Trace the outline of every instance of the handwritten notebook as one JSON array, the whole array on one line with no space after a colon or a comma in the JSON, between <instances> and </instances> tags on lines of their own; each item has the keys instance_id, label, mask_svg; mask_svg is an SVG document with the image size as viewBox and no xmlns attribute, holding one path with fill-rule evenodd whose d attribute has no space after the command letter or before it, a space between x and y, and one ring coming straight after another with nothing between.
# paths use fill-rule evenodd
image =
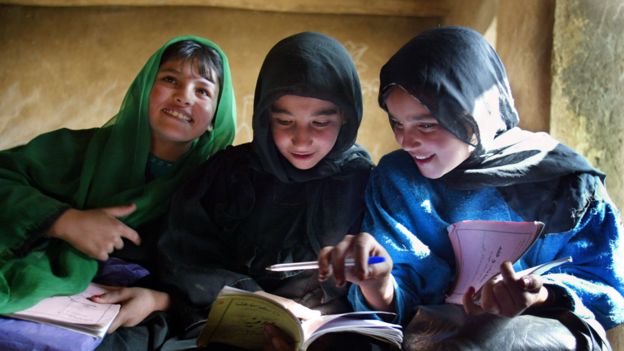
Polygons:
<instances>
[{"instance_id":1,"label":"handwritten notebook","mask_svg":"<svg viewBox=\"0 0 624 351\"><path fill-rule=\"evenodd\" d=\"M500 266L505 261L515 262L528 250L538 237L542 230L544 224L540 222L515 222L475 220L457 222L448 227L448 233L455 255L457 277L453 288L446 298L446 302L461 304L463 296L470 286L478 290L490 279L500 272Z\"/></svg>"},{"instance_id":2,"label":"handwritten notebook","mask_svg":"<svg viewBox=\"0 0 624 351\"><path fill-rule=\"evenodd\" d=\"M33 307L7 315L9 317L43 323L57 326L93 336L102 338L119 312L120 308L120 304L101 304L90 301L88 298L94 295L101 294L107 291L104 287L94 284L90 284L84 292L75 295L67 296L56 296L47 298L41 301Z\"/></svg>"}]
</instances>

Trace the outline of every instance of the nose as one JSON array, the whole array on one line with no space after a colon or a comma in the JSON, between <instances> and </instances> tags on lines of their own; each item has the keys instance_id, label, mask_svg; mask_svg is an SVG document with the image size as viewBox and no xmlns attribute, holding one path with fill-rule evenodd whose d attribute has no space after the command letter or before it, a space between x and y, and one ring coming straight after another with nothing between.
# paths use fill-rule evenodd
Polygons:
<instances>
[{"instance_id":1,"label":"nose","mask_svg":"<svg viewBox=\"0 0 624 351\"><path fill-rule=\"evenodd\" d=\"M406 150L410 150L419 147L421 144L421 140L418 132L414 130L406 129L401 134L397 136L398 141L402 149Z\"/></svg>"},{"instance_id":2,"label":"nose","mask_svg":"<svg viewBox=\"0 0 624 351\"><path fill-rule=\"evenodd\" d=\"M294 130L291 136L292 144L295 145L305 145L310 144L312 139L310 131L306 127L302 126L297 126Z\"/></svg>"},{"instance_id":3,"label":"nose","mask_svg":"<svg viewBox=\"0 0 624 351\"><path fill-rule=\"evenodd\" d=\"M190 89L186 87L180 87L180 88L176 90L175 96L175 100L178 104L186 106L190 105L192 100L192 95Z\"/></svg>"}]
</instances>

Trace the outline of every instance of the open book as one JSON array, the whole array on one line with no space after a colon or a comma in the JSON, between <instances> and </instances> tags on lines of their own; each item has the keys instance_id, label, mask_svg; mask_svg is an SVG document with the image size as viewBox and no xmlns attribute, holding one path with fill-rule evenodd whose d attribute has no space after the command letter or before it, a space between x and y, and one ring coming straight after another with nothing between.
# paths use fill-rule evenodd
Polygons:
<instances>
[{"instance_id":1,"label":"open book","mask_svg":"<svg viewBox=\"0 0 624 351\"><path fill-rule=\"evenodd\" d=\"M514 222L479 220L468 220L453 224L448 227L448 233L454 252L456 260L456 280L453 288L446 298L446 302L461 304L463 296L470 286L474 287L478 292L485 283L499 273L501 264L505 261L515 262L528 250L537 239L543 228L544 224L540 222ZM534 274L541 274L563 263L571 261L570 257L561 259L543 264L517 273L521 275Z\"/></svg>"},{"instance_id":2,"label":"open book","mask_svg":"<svg viewBox=\"0 0 624 351\"><path fill-rule=\"evenodd\" d=\"M205 346L213 342L228 344L250 350L257 350L262 349L264 338L263 326L270 322L291 336L296 345L296 350L306 350L311 343L321 336L330 333L347 332L358 333L387 342L400 349L403 337L402 330L399 325L388 323L374 318L375 314L395 315L388 312L354 312L330 315L322 315L317 311L311 310L291 300L263 292L254 293L225 286L221 291L213 304L205 325L197 341L197 346Z\"/></svg>"},{"instance_id":3,"label":"open book","mask_svg":"<svg viewBox=\"0 0 624 351\"><path fill-rule=\"evenodd\" d=\"M103 304L90 301L89 297L107 292L107 290L101 286L92 283L81 293L70 296L55 296L44 299L37 304L25 310L5 315L9 317L49 324L68 329L100 338L104 337L106 332L119 312L120 308L120 304Z\"/></svg>"}]
</instances>

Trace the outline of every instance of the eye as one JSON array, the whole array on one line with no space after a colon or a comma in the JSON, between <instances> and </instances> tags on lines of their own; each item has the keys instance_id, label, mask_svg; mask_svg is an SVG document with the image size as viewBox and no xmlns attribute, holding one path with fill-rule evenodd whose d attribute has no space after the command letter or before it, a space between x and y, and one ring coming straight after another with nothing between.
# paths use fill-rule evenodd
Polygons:
<instances>
[{"instance_id":1,"label":"eye","mask_svg":"<svg viewBox=\"0 0 624 351\"><path fill-rule=\"evenodd\" d=\"M169 83L176 83L176 79L174 77L170 76L164 76L161 78L161 82L162 81Z\"/></svg>"},{"instance_id":2,"label":"eye","mask_svg":"<svg viewBox=\"0 0 624 351\"><path fill-rule=\"evenodd\" d=\"M292 121L284 119L278 118L273 118L273 123L278 125L281 126L290 126L292 123Z\"/></svg>"},{"instance_id":3,"label":"eye","mask_svg":"<svg viewBox=\"0 0 624 351\"><path fill-rule=\"evenodd\" d=\"M420 123L418 124L418 128L422 131L426 133L429 133L435 131L438 125L437 123L429 123L423 122L425 123Z\"/></svg>"},{"instance_id":4,"label":"eye","mask_svg":"<svg viewBox=\"0 0 624 351\"><path fill-rule=\"evenodd\" d=\"M402 130L403 128L403 124L395 119L390 118L390 123L393 129L398 130Z\"/></svg>"},{"instance_id":5,"label":"eye","mask_svg":"<svg viewBox=\"0 0 624 351\"><path fill-rule=\"evenodd\" d=\"M331 121L322 121L318 120L320 121L313 121L312 123L315 127L322 128L329 126L331 123Z\"/></svg>"},{"instance_id":6,"label":"eye","mask_svg":"<svg viewBox=\"0 0 624 351\"><path fill-rule=\"evenodd\" d=\"M207 97L212 97L212 94L210 90L203 88L198 88L197 91L198 94L203 95Z\"/></svg>"}]
</instances>

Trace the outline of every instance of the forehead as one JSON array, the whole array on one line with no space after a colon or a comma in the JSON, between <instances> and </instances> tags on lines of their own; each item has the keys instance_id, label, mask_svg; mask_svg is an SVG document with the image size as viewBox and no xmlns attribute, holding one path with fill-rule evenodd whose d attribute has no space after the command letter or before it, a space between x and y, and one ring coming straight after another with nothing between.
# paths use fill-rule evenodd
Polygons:
<instances>
[{"instance_id":1,"label":"forehead","mask_svg":"<svg viewBox=\"0 0 624 351\"><path fill-rule=\"evenodd\" d=\"M162 62L159 68L159 72L167 72L183 74L187 74L195 78L202 78L212 83L215 83L215 73L213 67L207 64L203 63L197 58L173 58Z\"/></svg>"},{"instance_id":2,"label":"forehead","mask_svg":"<svg viewBox=\"0 0 624 351\"><path fill-rule=\"evenodd\" d=\"M416 119L435 119L428 108L417 98L410 94L401 87L399 86L393 86L387 93L384 101L389 114L393 117L397 118L413 120Z\"/></svg>"},{"instance_id":3,"label":"forehead","mask_svg":"<svg viewBox=\"0 0 624 351\"><path fill-rule=\"evenodd\" d=\"M284 109L299 109L304 110L325 109L338 108L332 101L310 97L295 95L286 94L280 97L273 102L273 107Z\"/></svg>"}]
</instances>

